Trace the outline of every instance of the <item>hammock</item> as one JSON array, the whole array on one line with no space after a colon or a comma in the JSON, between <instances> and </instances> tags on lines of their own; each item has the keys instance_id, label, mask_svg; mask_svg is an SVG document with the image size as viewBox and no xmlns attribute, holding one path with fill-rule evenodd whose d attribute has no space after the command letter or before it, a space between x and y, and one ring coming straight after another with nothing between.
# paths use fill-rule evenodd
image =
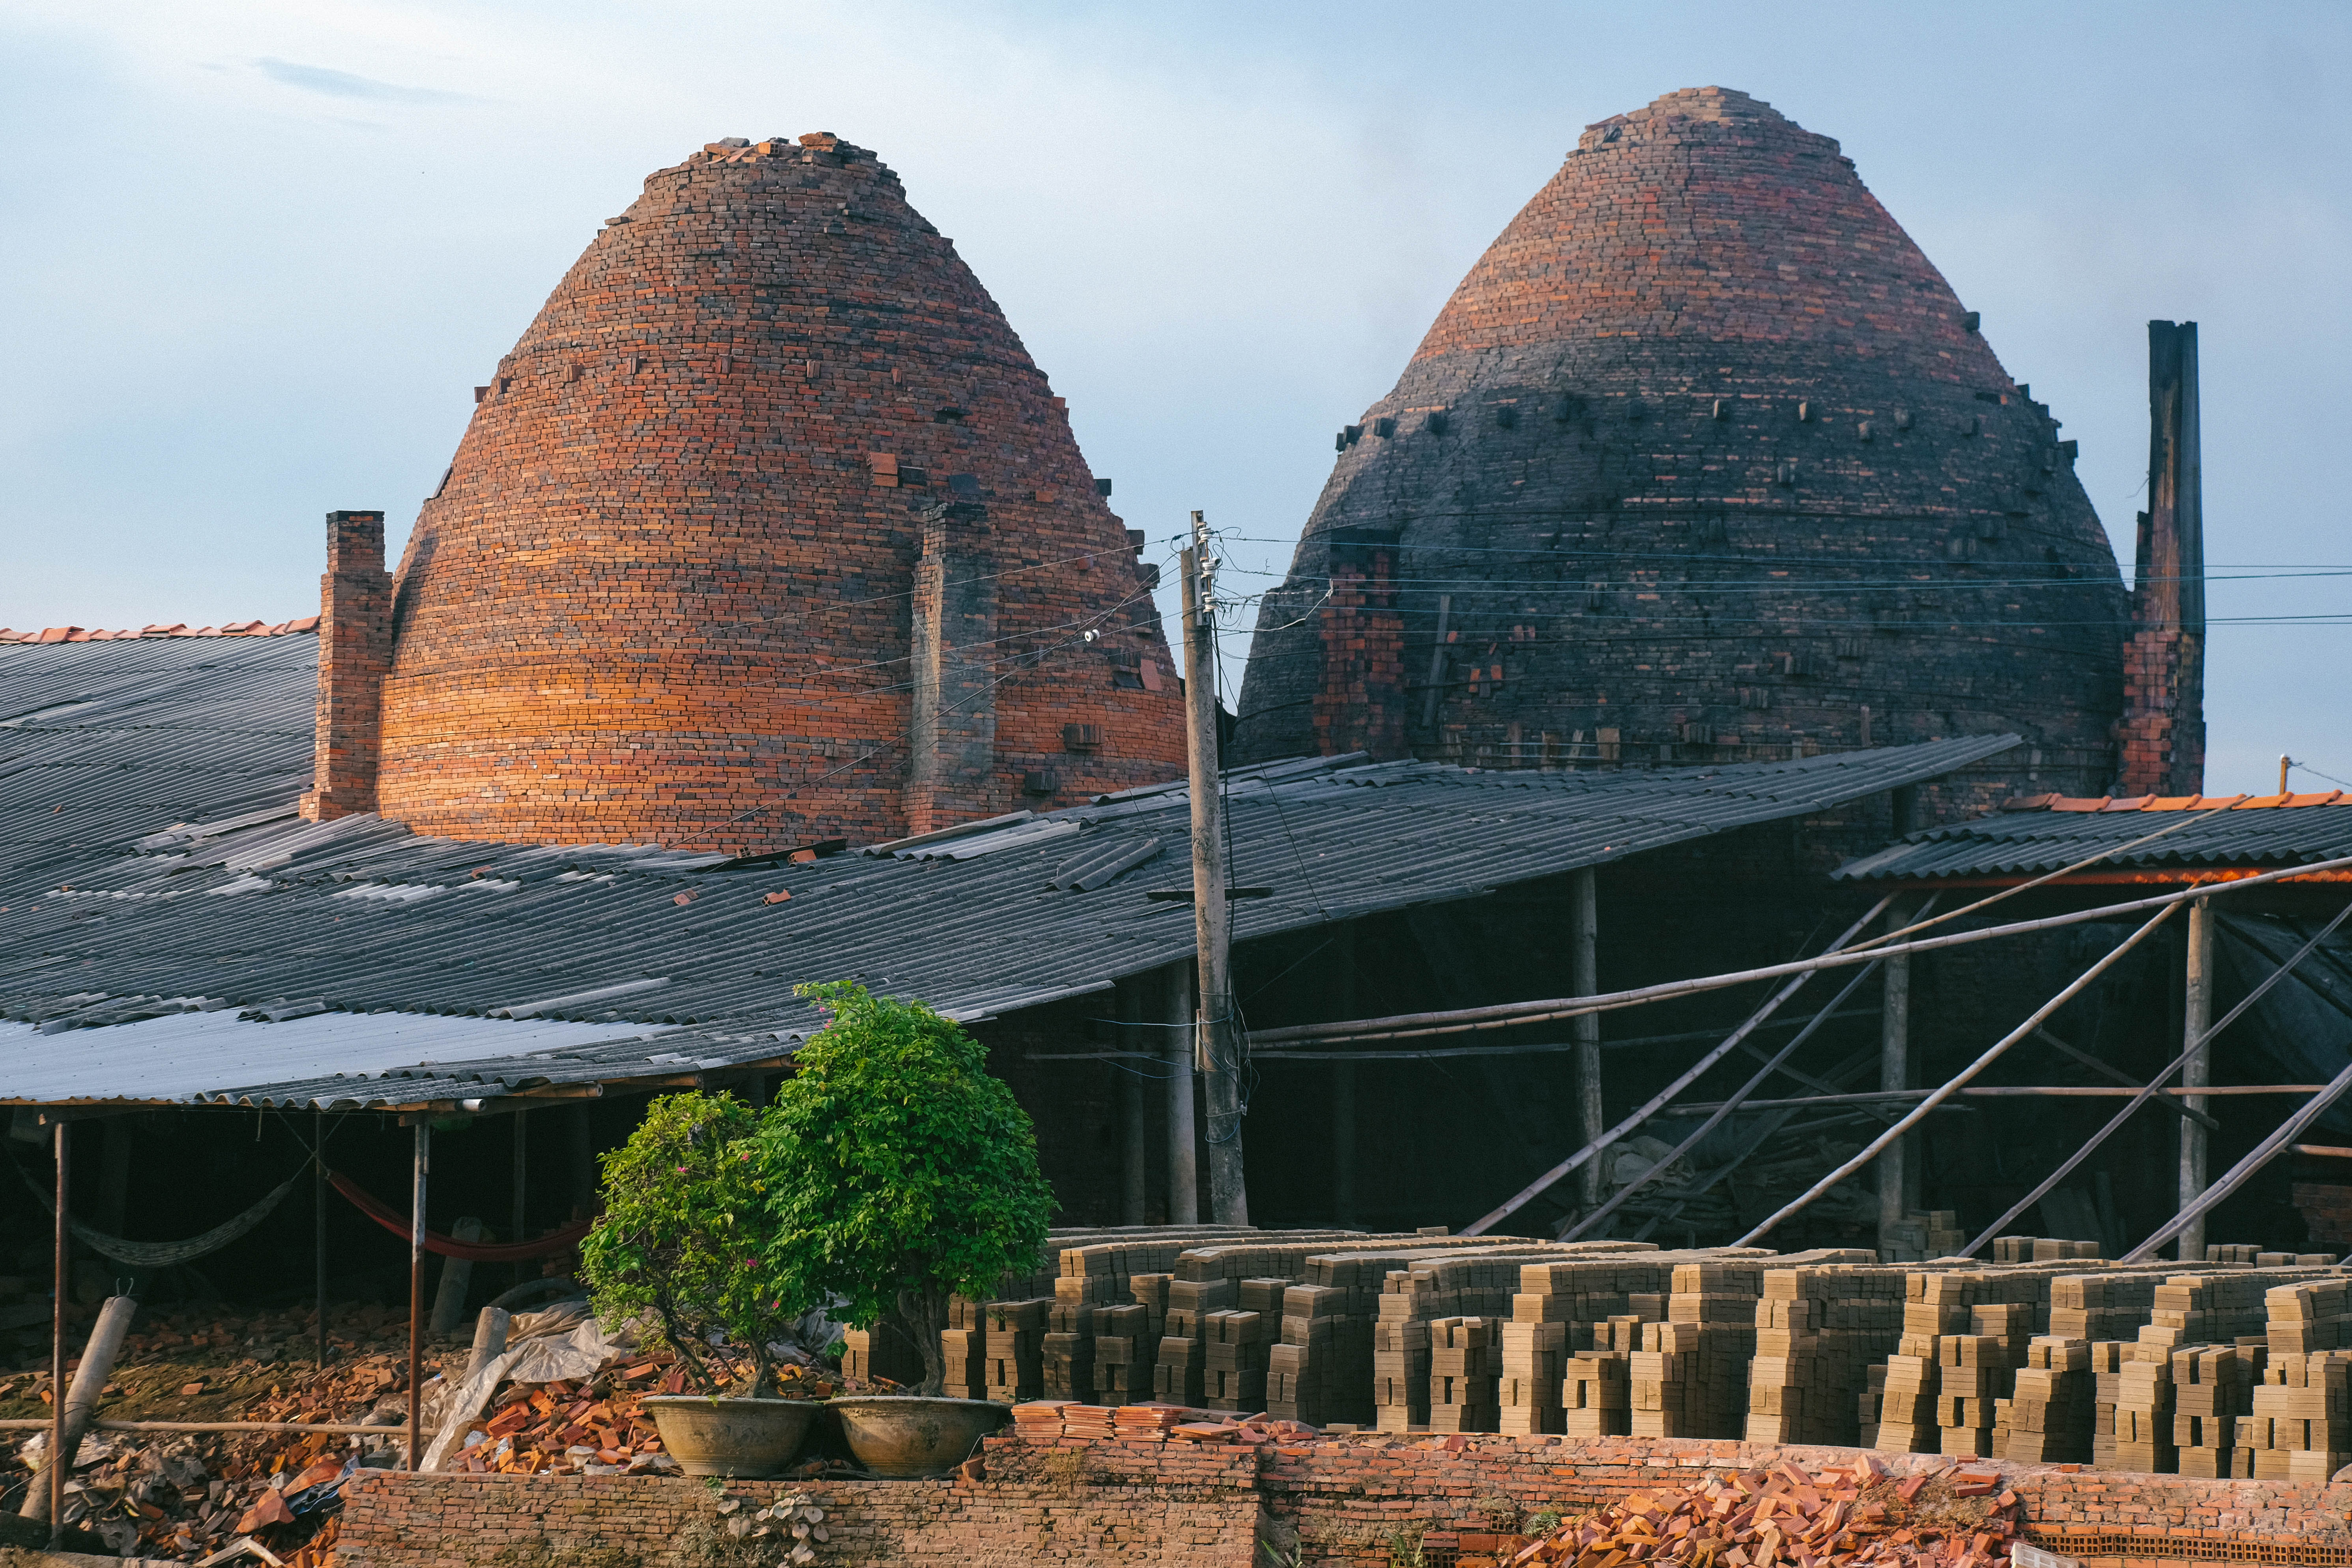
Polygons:
<instances>
[{"instance_id":1,"label":"hammock","mask_svg":"<svg viewBox=\"0 0 2352 1568\"><path fill-rule=\"evenodd\" d=\"M590 1232L593 1221L584 1220L530 1241L503 1244L468 1243L426 1229L424 1240L424 1249L449 1258L484 1263L520 1262L572 1248ZM327 1176L333 1188L375 1222L406 1241L412 1235L407 1217L367 1193L344 1174L330 1170Z\"/></svg>"},{"instance_id":2,"label":"hammock","mask_svg":"<svg viewBox=\"0 0 2352 1568\"><path fill-rule=\"evenodd\" d=\"M157 1269L188 1262L226 1247L249 1232L278 1205L299 1182L304 1171L299 1167L295 1173L245 1211L212 1229L181 1242L163 1243L136 1242L100 1232L80 1222L68 1220L72 1235L103 1256L136 1268ZM53 1196L36 1183L22 1165L12 1159L9 1163L53 1220L56 1210Z\"/></svg>"}]
</instances>

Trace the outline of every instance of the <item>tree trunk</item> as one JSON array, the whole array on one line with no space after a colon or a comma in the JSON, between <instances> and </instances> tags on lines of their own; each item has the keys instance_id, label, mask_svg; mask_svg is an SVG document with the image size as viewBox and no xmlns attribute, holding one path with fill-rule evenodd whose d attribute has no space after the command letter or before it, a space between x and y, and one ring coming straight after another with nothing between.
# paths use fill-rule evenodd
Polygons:
<instances>
[{"instance_id":1,"label":"tree trunk","mask_svg":"<svg viewBox=\"0 0 2352 1568\"><path fill-rule=\"evenodd\" d=\"M917 1393L936 1398L945 1394L945 1367L941 1336L947 1326L947 1292L935 1289L899 1291L896 1313L900 1331L911 1338L922 1358L925 1377Z\"/></svg>"}]
</instances>

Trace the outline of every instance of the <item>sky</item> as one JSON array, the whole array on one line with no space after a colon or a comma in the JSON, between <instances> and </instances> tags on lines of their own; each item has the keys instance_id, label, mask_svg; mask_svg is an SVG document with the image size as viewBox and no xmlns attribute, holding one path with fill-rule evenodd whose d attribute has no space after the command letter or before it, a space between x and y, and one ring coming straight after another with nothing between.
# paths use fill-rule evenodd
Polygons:
<instances>
[{"instance_id":1,"label":"sky","mask_svg":"<svg viewBox=\"0 0 2352 1568\"><path fill-rule=\"evenodd\" d=\"M2147 456L2146 321L2200 321L2210 595L2209 791L2274 790L2281 753L2352 783L2352 533L2327 481L2347 417L2339 368L2351 362L2352 7L2335 5L1485 4L1093 5L888 0L709 9L652 5L0 0L0 626L194 624L314 613L328 510L384 508L394 550L457 445L481 383L590 238L656 169L717 138L830 131L877 151L991 289L1061 395L1114 507L1160 545L1196 507L1234 535L1228 584L1245 592L1281 572L1331 463L1331 433L1386 391L1454 285L1591 122L1690 85L1739 88L1829 136L1956 288L2003 361L2083 445L2077 469L2128 565Z\"/></svg>"}]
</instances>

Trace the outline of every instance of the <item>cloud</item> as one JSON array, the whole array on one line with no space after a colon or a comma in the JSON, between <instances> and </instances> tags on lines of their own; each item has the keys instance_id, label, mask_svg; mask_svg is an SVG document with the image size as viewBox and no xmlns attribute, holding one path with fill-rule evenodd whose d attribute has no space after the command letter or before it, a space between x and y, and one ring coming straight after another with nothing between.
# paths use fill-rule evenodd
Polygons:
<instances>
[{"instance_id":1,"label":"cloud","mask_svg":"<svg viewBox=\"0 0 2352 1568\"><path fill-rule=\"evenodd\" d=\"M436 89L402 86L330 68L265 58L254 62L262 73L281 85L335 97L419 104L478 101L468 95Z\"/></svg>"}]
</instances>

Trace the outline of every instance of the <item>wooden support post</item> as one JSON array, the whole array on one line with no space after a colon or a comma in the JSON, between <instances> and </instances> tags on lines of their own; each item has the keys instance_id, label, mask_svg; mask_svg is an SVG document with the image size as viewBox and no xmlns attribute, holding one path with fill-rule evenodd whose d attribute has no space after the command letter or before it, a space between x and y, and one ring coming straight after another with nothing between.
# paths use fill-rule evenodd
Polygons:
<instances>
[{"instance_id":1,"label":"wooden support post","mask_svg":"<svg viewBox=\"0 0 2352 1568\"><path fill-rule=\"evenodd\" d=\"M509 1241L520 1243L527 1236L528 1110L518 1110L510 1116L510 1178L511 1189ZM512 1267L511 1285L520 1285L524 1282L531 1265L526 1260L518 1260Z\"/></svg>"},{"instance_id":2,"label":"wooden support post","mask_svg":"<svg viewBox=\"0 0 2352 1568\"><path fill-rule=\"evenodd\" d=\"M326 1169L322 1156L327 1134L326 1111L322 1109L315 1111L313 1145L314 1271L315 1298L317 1306L316 1345L317 1364L322 1369L327 1363L329 1330L328 1323L326 1226Z\"/></svg>"},{"instance_id":3,"label":"wooden support post","mask_svg":"<svg viewBox=\"0 0 2352 1568\"><path fill-rule=\"evenodd\" d=\"M414 1129L411 1256L407 1362L407 1415L408 1443L407 1468L414 1472L421 1468L422 1344L425 1323L423 1275L431 1133L430 1119L419 1119Z\"/></svg>"},{"instance_id":4,"label":"wooden support post","mask_svg":"<svg viewBox=\"0 0 2352 1568\"><path fill-rule=\"evenodd\" d=\"M1116 1057L1107 1065L1111 1070L1121 1112L1121 1225L1141 1226L1147 1223L1148 1182L1147 1110L1144 1076L1140 1062ZM1147 1031L1137 1026L1144 1021L1141 1002L1135 982L1122 980L1114 989L1114 1013L1118 1024L1114 1036L1118 1052L1131 1053L1142 1050Z\"/></svg>"},{"instance_id":5,"label":"wooden support post","mask_svg":"<svg viewBox=\"0 0 2352 1568\"><path fill-rule=\"evenodd\" d=\"M100 1230L116 1236L123 1233L127 1218L127 1201L135 1131L131 1119L117 1116L102 1122L100 1184L92 1223Z\"/></svg>"},{"instance_id":6,"label":"wooden support post","mask_svg":"<svg viewBox=\"0 0 2352 1568\"><path fill-rule=\"evenodd\" d=\"M1339 1228L1353 1228L1358 1212L1357 1173L1359 1142L1356 1064L1350 1061L1334 1062L1330 1108L1333 1147L1333 1218ZM1358 1006L1357 982L1356 926L1350 923L1339 925L1329 938L1332 956L1325 970L1333 981L1332 1012L1339 1017L1354 1016Z\"/></svg>"},{"instance_id":7,"label":"wooden support post","mask_svg":"<svg viewBox=\"0 0 2352 1568\"><path fill-rule=\"evenodd\" d=\"M2180 1072L2182 1088L2200 1088L2211 1082L2210 1046L2201 1042L2211 1022L2214 915L2208 900L2199 899L2189 904L2186 935L2182 1019L2183 1045L2189 1048ZM2208 1134L2205 1127L2184 1116L2179 1122L2179 1201L2185 1210L2207 1189ZM2177 1258L2201 1261L2205 1253L2205 1225L2201 1215L2190 1221L2179 1234ZM2204 1112L2210 1102L2206 1096L2189 1096L2182 1099L2183 1109Z\"/></svg>"},{"instance_id":8,"label":"wooden support post","mask_svg":"<svg viewBox=\"0 0 2352 1568\"><path fill-rule=\"evenodd\" d=\"M1162 1042L1168 1087L1169 1225L1196 1226L1200 1223L1193 1074L1193 1006L1192 964L1187 961L1170 964L1163 972L1165 979Z\"/></svg>"},{"instance_id":9,"label":"wooden support post","mask_svg":"<svg viewBox=\"0 0 2352 1568\"><path fill-rule=\"evenodd\" d=\"M1910 962L1908 954L1897 954L1885 959L1883 973L1879 1088L1883 1093L1910 1089L1909 1040ZM1878 1158L1876 1173L1879 1215L1879 1249L1883 1259L1891 1258L1895 1227L1904 1222L1911 1200L1912 1160L1916 1149L1913 1137L1897 1138ZM1907 899L1897 901L1886 917L1889 931L1903 930L1912 920L1916 901Z\"/></svg>"},{"instance_id":10,"label":"wooden support post","mask_svg":"<svg viewBox=\"0 0 2352 1568\"><path fill-rule=\"evenodd\" d=\"M589 1107L583 1103L572 1109L567 1127L573 1218L584 1218L594 1211L597 1185L597 1171Z\"/></svg>"},{"instance_id":11,"label":"wooden support post","mask_svg":"<svg viewBox=\"0 0 2352 1568\"><path fill-rule=\"evenodd\" d=\"M1222 792L1213 563L1206 560L1208 538L1202 513L1192 513L1192 546L1181 553L1187 724L1200 1042L1212 1215L1217 1225L1248 1224L1244 1146L1245 1039L1238 1025L1230 981L1230 907Z\"/></svg>"},{"instance_id":12,"label":"wooden support post","mask_svg":"<svg viewBox=\"0 0 2352 1568\"><path fill-rule=\"evenodd\" d=\"M52 1407L47 1470L51 1552L60 1550L64 1525L65 1481L71 1468L71 1457L63 1453L67 1419L68 1390L66 1379L66 1309L71 1294L70 1262L70 1123L60 1118L54 1126L55 1184L53 1325L50 1386Z\"/></svg>"},{"instance_id":13,"label":"wooden support post","mask_svg":"<svg viewBox=\"0 0 2352 1568\"><path fill-rule=\"evenodd\" d=\"M1598 1014L1582 1014L1570 1020L1575 1045L1574 1075L1579 1143L1588 1147L1598 1142L1606 1130ZM1597 953L1597 872L1587 867L1571 875L1571 987L1577 996L1591 995L1599 993ZM1588 1162L1580 1173L1581 1204L1589 1209L1601 1201L1601 1162Z\"/></svg>"}]
</instances>

